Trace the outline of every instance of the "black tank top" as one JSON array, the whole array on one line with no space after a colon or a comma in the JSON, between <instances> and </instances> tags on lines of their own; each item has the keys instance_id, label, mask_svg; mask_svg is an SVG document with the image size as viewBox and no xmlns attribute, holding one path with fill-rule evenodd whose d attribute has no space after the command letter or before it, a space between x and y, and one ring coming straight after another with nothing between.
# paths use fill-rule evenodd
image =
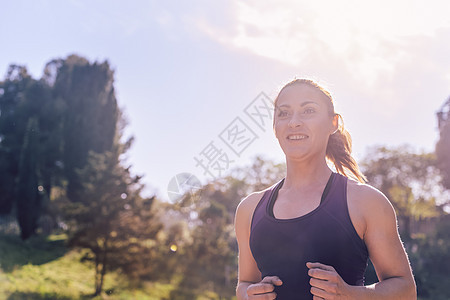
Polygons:
<instances>
[{"instance_id":1,"label":"black tank top","mask_svg":"<svg viewBox=\"0 0 450 300\"><path fill-rule=\"evenodd\" d=\"M284 182L284 178L265 192L255 209L252 220L250 238L250 246L252 254L263 277L276 275L284 282L280 287L276 286L277 299L312 299L311 289L306 262L317 262L333 266L340 276L350 285L364 285L364 276L368 260L368 251L364 242L358 235L350 219L347 203L347 177L333 172L323 193L320 205L312 211L302 216L290 219L276 219L273 214L273 205L280 189Z\"/></svg>"}]
</instances>

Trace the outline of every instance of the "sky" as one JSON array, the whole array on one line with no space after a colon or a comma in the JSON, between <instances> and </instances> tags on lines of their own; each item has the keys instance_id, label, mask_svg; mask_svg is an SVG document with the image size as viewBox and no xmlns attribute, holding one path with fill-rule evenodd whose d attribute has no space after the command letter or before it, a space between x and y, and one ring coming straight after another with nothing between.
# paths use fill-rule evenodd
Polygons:
<instances>
[{"instance_id":1,"label":"sky","mask_svg":"<svg viewBox=\"0 0 450 300\"><path fill-rule=\"evenodd\" d=\"M126 134L135 136L135 143L128 153L126 162L132 165L132 173L143 175L146 196L156 194L161 200L169 200L173 182L185 173L204 184L234 168L247 166L257 154L280 163L284 161L284 156L272 131L270 103L284 84L295 78L311 78L328 88L333 95L336 109L343 117L346 127L352 135L354 156L361 162L370 147L381 145L392 147L408 144L418 151L433 151L438 137L436 113L450 95L450 2L401 0L361 1L352 0L330 1L276 0L220 1L195 0L189 1L134 1L88 0L55 1L46 0L26 1L0 1L0 79L5 76L8 66L13 63L26 66L33 77L40 78L46 63L55 58L64 58L71 54L78 54L93 62L107 60L115 71L115 88L119 105L128 119Z\"/></svg>"}]
</instances>

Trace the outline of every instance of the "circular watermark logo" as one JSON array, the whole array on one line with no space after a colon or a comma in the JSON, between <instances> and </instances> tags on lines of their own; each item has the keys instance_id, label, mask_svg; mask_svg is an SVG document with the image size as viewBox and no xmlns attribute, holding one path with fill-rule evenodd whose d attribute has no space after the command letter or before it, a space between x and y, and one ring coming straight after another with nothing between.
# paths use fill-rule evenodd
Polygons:
<instances>
[{"instance_id":1,"label":"circular watermark logo","mask_svg":"<svg viewBox=\"0 0 450 300\"><path fill-rule=\"evenodd\" d=\"M170 180L168 186L167 190L169 198L172 203L179 203L183 201L187 197L185 196L190 196L190 204L201 196L200 195L202 189L202 185L200 181L197 177L190 173L179 173Z\"/></svg>"}]
</instances>

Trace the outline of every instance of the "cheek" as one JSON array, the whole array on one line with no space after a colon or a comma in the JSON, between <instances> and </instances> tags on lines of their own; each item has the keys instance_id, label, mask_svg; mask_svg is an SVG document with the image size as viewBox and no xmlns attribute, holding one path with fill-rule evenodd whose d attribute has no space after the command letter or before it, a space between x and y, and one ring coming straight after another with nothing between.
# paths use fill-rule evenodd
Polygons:
<instances>
[{"instance_id":1,"label":"cheek","mask_svg":"<svg viewBox=\"0 0 450 300\"><path fill-rule=\"evenodd\" d=\"M322 140L328 140L329 137L332 132L333 132L332 127L329 123L325 122L318 122L318 123L314 125L314 127L313 131L317 133L316 136Z\"/></svg>"},{"instance_id":2,"label":"cheek","mask_svg":"<svg viewBox=\"0 0 450 300\"><path fill-rule=\"evenodd\" d=\"M287 124L286 120L276 120L273 129L274 133L276 138L279 139L281 135L283 135L284 130L285 131Z\"/></svg>"},{"instance_id":3,"label":"cheek","mask_svg":"<svg viewBox=\"0 0 450 300\"><path fill-rule=\"evenodd\" d=\"M274 133L277 138L278 138L278 134L280 131L279 121L277 120L275 120L273 128Z\"/></svg>"},{"instance_id":4,"label":"cheek","mask_svg":"<svg viewBox=\"0 0 450 300\"><path fill-rule=\"evenodd\" d=\"M279 139L279 129L278 131L276 125L274 128L274 134L276 139Z\"/></svg>"}]
</instances>

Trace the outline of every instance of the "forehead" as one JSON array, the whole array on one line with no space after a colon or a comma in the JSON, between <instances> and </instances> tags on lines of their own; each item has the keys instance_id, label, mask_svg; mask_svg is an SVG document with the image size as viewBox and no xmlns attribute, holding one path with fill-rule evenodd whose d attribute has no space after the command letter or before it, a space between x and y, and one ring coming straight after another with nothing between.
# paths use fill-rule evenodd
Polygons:
<instances>
[{"instance_id":1,"label":"forehead","mask_svg":"<svg viewBox=\"0 0 450 300\"><path fill-rule=\"evenodd\" d=\"M331 101L318 89L305 84L294 84L283 89L279 95L276 104L278 107L283 105L294 106L301 105L307 102L311 102L321 106L326 104Z\"/></svg>"}]
</instances>

